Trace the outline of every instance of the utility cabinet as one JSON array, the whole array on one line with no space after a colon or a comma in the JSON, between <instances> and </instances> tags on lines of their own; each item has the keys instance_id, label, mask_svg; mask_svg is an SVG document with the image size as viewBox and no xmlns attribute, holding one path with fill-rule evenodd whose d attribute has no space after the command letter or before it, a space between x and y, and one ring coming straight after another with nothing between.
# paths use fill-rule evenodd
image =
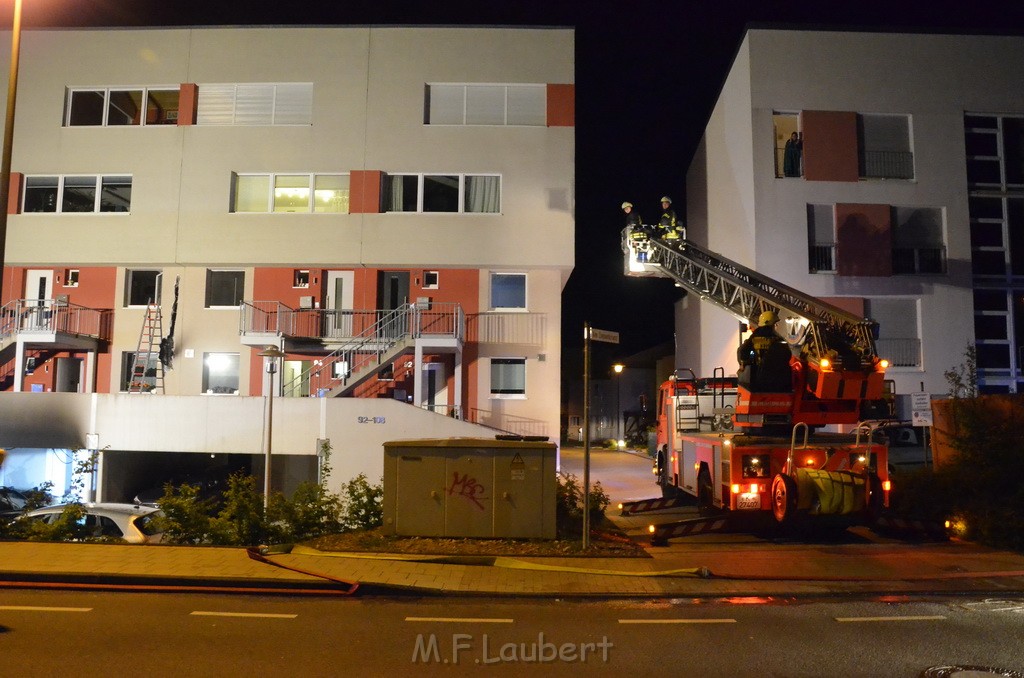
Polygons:
<instances>
[{"instance_id":1,"label":"utility cabinet","mask_svg":"<svg viewBox=\"0 0 1024 678\"><path fill-rule=\"evenodd\" d=\"M555 538L556 446L550 442L464 438L391 441L384 443L384 468L383 529L386 534L405 536L510 538Z\"/></svg>"}]
</instances>

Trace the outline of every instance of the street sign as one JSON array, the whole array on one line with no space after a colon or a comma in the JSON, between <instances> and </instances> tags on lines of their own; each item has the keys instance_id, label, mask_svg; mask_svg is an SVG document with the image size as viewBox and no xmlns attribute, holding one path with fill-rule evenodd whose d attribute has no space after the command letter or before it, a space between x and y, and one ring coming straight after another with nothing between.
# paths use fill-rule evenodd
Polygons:
<instances>
[{"instance_id":1,"label":"street sign","mask_svg":"<svg viewBox=\"0 0 1024 678\"><path fill-rule=\"evenodd\" d=\"M932 426L933 424L930 393L917 392L911 394L912 407L911 418L912 425L917 426Z\"/></svg>"},{"instance_id":2,"label":"street sign","mask_svg":"<svg viewBox=\"0 0 1024 678\"><path fill-rule=\"evenodd\" d=\"M619 333L617 332L602 330L594 328L590 328L590 339L597 341L608 343L617 344L619 343Z\"/></svg>"}]
</instances>

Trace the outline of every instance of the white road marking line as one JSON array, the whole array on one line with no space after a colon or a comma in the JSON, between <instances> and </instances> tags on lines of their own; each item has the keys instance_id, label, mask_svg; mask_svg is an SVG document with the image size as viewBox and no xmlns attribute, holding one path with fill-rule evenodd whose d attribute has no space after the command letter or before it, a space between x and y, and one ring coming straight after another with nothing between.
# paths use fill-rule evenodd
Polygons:
<instances>
[{"instance_id":1,"label":"white road marking line","mask_svg":"<svg viewBox=\"0 0 1024 678\"><path fill-rule=\"evenodd\" d=\"M947 618L942 615L933 615L929 616L889 616L867 617L840 617L834 618L838 622L878 622L901 621L929 621L944 620Z\"/></svg>"},{"instance_id":2,"label":"white road marking line","mask_svg":"<svg viewBox=\"0 0 1024 678\"><path fill-rule=\"evenodd\" d=\"M624 624L705 624L728 623L736 623L736 619L721 618L723 619L619 619L617 623Z\"/></svg>"},{"instance_id":3,"label":"white road marking line","mask_svg":"<svg viewBox=\"0 0 1024 678\"><path fill-rule=\"evenodd\" d=\"M33 611L56 612L88 612L93 610L93 608L61 607L26 606L0 606L0 610L7 611Z\"/></svg>"},{"instance_id":4,"label":"white road marking line","mask_svg":"<svg viewBox=\"0 0 1024 678\"><path fill-rule=\"evenodd\" d=\"M446 617L406 617L405 622L429 622L452 623L513 623L514 620L510 618L468 618Z\"/></svg>"},{"instance_id":5,"label":"white road marking line","mask_svg":"<svg viewBox=\"0 0 1024 678\"><path fill-rule=\"evenodd\" d=\"M207 611L194 611L189 614L195 616L209 616L230 617L253 618L270 618L293 619L297 617L297 614L252 613L229 612Z\"/></svg>"}]
</instances>

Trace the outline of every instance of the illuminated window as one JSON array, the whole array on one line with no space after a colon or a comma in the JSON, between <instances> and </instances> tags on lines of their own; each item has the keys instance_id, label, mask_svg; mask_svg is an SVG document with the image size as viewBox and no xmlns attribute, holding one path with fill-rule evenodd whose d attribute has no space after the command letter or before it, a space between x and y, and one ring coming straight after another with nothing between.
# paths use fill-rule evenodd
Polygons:
<instances>
[{"instance_id":1,"label":"illuminated window","mask_svg":"<svg viewBox=\"0 0 1024 678\"><path fill-rule=\"evenodd\" d=\"M349 210L350 178L348 174L233 174L231 211L237 213L324 213L347 214Z\"/></svg>"},{"instance_id":2,"label":"illuminated window","mask_svg":"<svg viewBox=\"0 0 1024 678\"><path fill-rule=\"evenodd\" d=\"M237 395L239 387L239 353L204 353L202 383L202 393L213 395Z\"/></svg>"}]
</instances>

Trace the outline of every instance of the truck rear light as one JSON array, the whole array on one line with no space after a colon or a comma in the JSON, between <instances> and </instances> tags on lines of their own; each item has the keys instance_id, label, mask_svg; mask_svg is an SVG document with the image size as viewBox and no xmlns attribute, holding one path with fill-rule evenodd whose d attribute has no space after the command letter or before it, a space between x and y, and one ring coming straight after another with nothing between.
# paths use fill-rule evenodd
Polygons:
<instances>
[{"instance_id":1,"label":"truck rear light","mask_svg":"<svg viewBox=\"0 0 1024 678\"><path fill-rule=\"evenodd\" d=\"M888 493L891 489L891 481L889 480L884 480L882 484L883 490Z\"/></svg>"},{"instance_id":2,"label":"truck rear light","mask_svg":"<svg viewBox=\"0 0 1024 678\"><path fill-rule=\"evenodd\" d=\"M760 493L759 492L759 485L756 483L752 483L749 489L749 493L754 494Z\"/></svg>"},{"instance_id":3,"label":"truck rear light","mask_svg":"<svg viewBox=\"0 0 1024 678\"><path fill-rule=\"evenodd\" d=\"M738 494L741 492L741 488L740 484L736 483L738 484L732 484L731 487L731 493L734 494Z\"/></svg>"},{"instance_id":4,"label":"truck rear light","mask_svg":"<svg viewBox=\"0 0 1024 678\"><path fill-rule=\"evenodd\" d=\"M808 457L805 461L805 465L807 466L811 466L815 465L815 461L813 457Z\"/></svg>"}]
</instances>

